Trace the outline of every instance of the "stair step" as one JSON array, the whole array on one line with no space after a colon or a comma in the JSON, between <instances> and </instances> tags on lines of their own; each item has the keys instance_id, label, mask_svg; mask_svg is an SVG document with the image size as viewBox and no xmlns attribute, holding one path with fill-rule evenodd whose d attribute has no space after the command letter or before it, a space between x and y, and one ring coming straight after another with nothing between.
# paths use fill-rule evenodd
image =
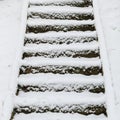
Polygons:
<instances>
[{"instance_id":1,"label":"stair step","mask_svg":"<svg viewBox=\"0 0 120 120\"><path fill-rule=\"evenodd\" d=\"M80 8L76 7L64 6L33 6L29 8L28 11L28 18L35 18L50 19L60 19L65 20L63 19L70 20L86 20L90 19L93 20L94 18L93 14L93 10L92 7Z\"/></svg>"},{"instance_id":2,"label":"stair step","mask_svg":"<svg viewBox=\"0 0 120 120\"><path fill-rule=\"evenodd\" d=\"M43 6L69 6L82 7L87 7L92 5L92 4L91 0L30 0L30 5Z\"/></svg>"},{"instance_id":3,"label":"stair step","mask_svg":"<svg viewBox=\"0 0 120 120\"><path fill-rule=\"evenodd\" d=\"M14 108L14 111L17 113L23 113L27 114L32 113L47 113L45 112L60 113L58 112L63 113L76 113L84 115L88 115L92 114L99 115L103 114L107 116L106 109L104 104L96 104L98 105L94 104L96 105L92 104L93 105L88 104L88 105L75 104L73 105L63 105L59 106L57 105L53 105L49 106L51 105L46 106L42 105L43 106L33 106L35 105L31 106L27 105L29 106L21 106Z\"/></svg>"},{"instance_id":4,"label":"stair step","mask_svg":"<svg viewBox=\"0 0 120 120\"><path fill-rule=\"evenodd\" d=\"M84 43L89 42L98 41L97 35L96 32L77 32L74 31L70 32L65 32L67 33L61 32L53 32L41 33L37 34L31 33L25 35L25 38L24 45L31 44L64 44L79 43Z\"/></svg>"},{"instance_id":5,"label":"stair step","mask_svg":"<svg viewBox=\"0 0 120 120\"><path fill-rule=\"evenodd\" d=\"M55 59L51 58L27 58L27 60L23 60L21 64L20 71L20 75L23 74L28 74L33 73L31 74L42 73L46 73L63 74L78 74L91 75L95 75L102 74L102 72L101 61L98 59L91 59L93 58L88 59L84 59L70 58L53 58Z\"/></svg>"},{"instance_id":6,"label":"stair step","mask_svg":"<svg viewBox=\"0 0 120 120\"><path fill-rule=\"evenodd\" d=\"M17 90L14 99L13 109L10 120L39 120L37 119L46 120L96 120L107 120L107 105L106 100L104 80L102 64L100 57L100 52L99 47L98 36L96 30L94 18L94 13L92 4L92 0L29 0L28 5L26 28L24 39L23 55L19 65L19 74L17 80Z\"/></svg>"},{"instance_id":7,"label":"stair step","mask_svg":"<svg viewBox=\"0 0 120 120\"><path fill-rule=\"evenodd\" d=\"M85 115L95 114L96 115L105 114L106 116L106 106L104 102L105 102L105 97L102 93L102 95L83 93L69 93L60 92L62 93L50 92L46 92L41 94L41 93L32 92L32 93L23 94L19 95L21 97L16 97L15 102L15 109L16 113L26 113L26 114L35 112L38 113L52 112L55 113L61 112L62 113L77 113Z\"/></svg>"},{"instance_id":8,"label":"stair step","mask_svg":"<svg viewBox=\"0 0 120 120\"><path fill-rule=\"evenodd\" d=\"M63 91L64 92L49 92L45 91L47 92L34 92L22 93L15 97L16 101L16 104L19 105L29 105L27 104L31 105L40 105L45 104L43 105L56 104L60 105L67 104L74 104L74 103L78 104L82 104L85 103L83 104L91 103L91 104L93 103L98 104L98 102L103 103L104 103L105 99L105 95L103 93L99 94L92 93L86 92L87 91L81 93L69 92L68 93ZM29 98L31 98L31 101L29 101ZM94 99L98 99L98 101L97 101ZM84 98L81 97L85 96L84 97ZM57 101L60 100L59 102ZM27 102L22 102L25 101ZM21 101L19 100L23 100ZM38 102L39 100L39 104ZM31 103L32 101L32 104Z\"/></svg>"},{"instance_id":9,"label":"stair step","mask_svg":"<svg viewBox=\"0 0 120 120\"><path fill-rule=\"evenodd\" d=\"M46 113L40 113L42 114L37 113L25 114L22 113L18 114L17 113L13 120L41 120L39 119L46 120L107 120L107 118L103 115L98 115L100 116L94 115L85 116L83 115L77 114L63 113L52 113L48 112Z\"/></svg>"},{"instance_id":10,"label":"stair step","mask_svg":"<svg viewBox=\"0 0 120 120\"><path fill-rule=\"evenodd\" d=\"M26 47L24 47L23 59L26 58L33 57L37 57L52 58L67 57L79 58L83 57L90 58L96 57L100 57L99 54L99 50L98 46L99 46L97 42L89 42L91 43L82 44L84 43L79 43L67 45L61 44L63 45L51 45L47 44L49 45L42 44L36 45L37 44L32 44Z\"/></svg>"},{"instance_id":11,"label":"stair step","mask_svg":"<svg viewBox=\"0 0 120 120\"><path fill-rule=\"evenodd\" d=\"M28 74L32 73L33 74L42 73L46 73L61 74L78 74L89 75L87 76L92 75L104 74L102 72L102 68L99 66L94 66L88 67L86 68L85 66L81 66L75 67L71 65L72 66L58 65L46 65L42 66L44 65L34 66L26 65L28 66L22 65L20 68L20 73L19 71L20 76L22 74Z\"/></svg>"},{"instance_id":12,"label":"stair step","mask_svg":"<svg viewBox=\"0 0 120 120\"><path fill-rule=\"evenodd\" d=\"M46 19L48 20L42 19L33 19L29 18L27 22L27 23L26 33L42 33L50 31L57 31L57 32L61 31L65 32L70 31L95 31L95 29L94 20L79 21L75 20L52 20Z\"/></svg>"},{"instance_id":13,"label":"stair step","mask_svg":"<svg viewBox=\"0 0 120 120\"><path fill-rule=\"evenodd\" d=\"M31 85L46 84L51 84L53 83L58 84L56 83L60 84L58 83L63 84L72 84L76 83L81 84L95 84L100 85L98 84L103 84L104 80L103 76L99 75L94 76L94 75L89 76L74 74L64 74L66 75L57 74L53 75L55 74L48 73L44 74L45 73L38 73L40 74L36 74L32 75L34 74L23 75L19 76L18 80L18 84L23 85Z\"/></svg>"},{"instance_id":14,"label":"stair step","mask_svg":"<svg viewBox=\"0 0 120 120\"><path fill-rule=\"evenodd\" d=\"M85 92L81 93L69 92L70 93L62 92L58 92L60 93L54 92L42 92L44 93L39 92L35 93L37 92L27 92L29 93L20 94L20 95L15 97L15 106L26 106L30 105L28 106L36 105L34 106L45 105L54 105L54 104L59 106L69 104L69 105L78 104L99 104L97 103L101 104L104 104L105 99L105 95L103 94L97 94ZM59 99L59 103L58 101Z\"/></svg>"},{"instance_id":15,"label":"stair step","mask_svg":"<svg viewBox=\"0 0 120 120\"><path fill-rule=\"evenodd\" d=\"M104 83L103 77L99 76L93 76L89 77L82 75L73 75L75 74L67 75L68 74L64 75L43 74L39 74L31 75L33 74L29 74L27 75L21 75L18 80L18 86L17 95L21 92L28 92L32 91L39 92L47 92L45 91L54 92L59 92L63 91L68 92L78 92L78 93L86 91L93 93L103 93L105 92Z\"/></svg>"},{"instance_id":16,"label":"stair step","mask_svg":"<svg viewBox=\"0 0 120 120\"><path fill-rule=\"evenodd\" d=\"M40 84L35 86L33 85L29 85L25 86L24 84L24 86L18 85L17 93L16 94L18 95L22 93L35 92L48 92L46 91L51 92L75 92L80 93L85 91L93 93L105 93L105 89L103 84L95 85L97 84L93 85L95 84L82 84L84 85L79 84L79 85L75 83L76 84L56 84L52 83L54 84Z\"/></svg>"},{"instance_id":17,"label":"stair step","mask_svg":"<svg viewBox=\"0 0 120 120\"><path fill-rule=\"evenodd\" d=\"M63 51L65 50L58 51L60 50L51 51L39 52L25 52L23 53L23 57L22 58L24 59L30 57L37 57L52 58L64 57L68 57L79 58L84 57L88 58L99 57L99 50L98 49L96 50L83 50L85 51L81 50L81 51L67 50Z\"/></svg>"}]
</instances>

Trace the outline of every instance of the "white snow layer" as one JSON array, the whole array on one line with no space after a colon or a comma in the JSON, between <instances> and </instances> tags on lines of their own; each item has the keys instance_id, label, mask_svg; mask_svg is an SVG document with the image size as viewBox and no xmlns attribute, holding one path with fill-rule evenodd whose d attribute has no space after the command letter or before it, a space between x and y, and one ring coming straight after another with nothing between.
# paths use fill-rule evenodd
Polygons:
<instances>
[{"instance_id":1,"label":"white snow layer","mask_svg":"<svg viewBox=\"0 0 120 120\"><path fill-rule=\"evenodd\" d=\"M40 120L41 117L42 119L43 120L107 120L104 115L98 115L100 116L92 115L86 116L74 113L76 114L72 115L74 114L65 113L67 114L59 113L53 113L47 112L49 113L36 114L38 113L32 113L28 115L26 114L19 114L15 116L14 120Z\"/></svg>"},{"instance_id":2,"label":"white snow layer","mask_svg":"<svg viewBox=\"0 0 120 120\"><path fill-rule=\"evenodd\" d=\"M41 73L37 74L35 74L21 75L18 79L18 83L21 85L38 85L42 83L42 84L57 83L57 84L61 83L66 84L71 84L73 83L78 84L76 83L81 84L100 84L104 82L104 80L103 76L99 75L95 75L87 76L84 75L70 74L61 75L57 74L56 75L49 73L47 74Z\"/></svg>"},{"instance_id":3,"label":"white snow layer","mask_svg":"<svg viewBox=\"0 0 120 120\"><path fill-rule=\"evenodd\" d=\"M57 93L55 92L42 92L44 93L36 92L27 92L29 93L25 93L21 94L15 98L15 106L18 105L24 106L28 106L31 105L29 106L35 105L36 107L46 105L51 105L55 104L56 105L75 104L80 104L84 105L89 104L87 105L92 104L96 104L94 105L98 104L105 103L105 95L101 94L97 94L85 92L81 93L69 92L70 93L62 92Z\"/></svg>"},{"instance_id":4,"label":"white snow layer","mask_svg":"<svg viewBox=\"0 0 120 120\"><path fill-rule=\"evenodd\" d=\"M55 59L51 58L38 58L32 57L34 58L29 58L25 60L23 60L21 61L21 65L25 65L28 66L26 65L34 66L49 65L59 65L74 66L79 66L77 67L82 66L88 67L95 66L101 66L101 60L99 59L95 59L97 58L93 59L85 58L86 59L82 58L84 59L74 58L53 58Z\"/></svg>"},{"instance_id":5,"label":"white snow layer","mask_svg":"<svg viewBox=\"0 0 120 120\"><path fill-rule=\"evenodd\" d=\"M12 75L14 63L15 63L16 53L18 42L19 37L18 39L20 29L21 17L21 12L22 0L0 0L0 120L1 118L1 114L4 115L1 113L3 110L3 105L5 104L5 100L10 93L10 85L13 78ZM5 112L7 114L9 110ZM7 108L9 108L8 106Z\"/></svg>"},{"instance_id":6,"label":"white snow layer","mask_svg":"<svg viewBox=\"0 0 120 120\"><path fill-rule=\"evenodd\" d=\"M46 39L52 38L53 39L55 37L74 37L72 38L79 37L83 37L81 36L85 37L83 36L92 37L96 37L97 35L96 31L88 31L84 32L80 31L69 31L65 33L66 32L54 32L50 31L52 32L42 33L35 34L33 33L29 33L25 35L27 38L38 38L43 39L48 38Z\"/></svg>"},{"instance_id":7,"label":"white snow layer","mask_svg":"<svg viewBox=\"0 0 120 120\"><path fill-rule=\"evenodd\" d=\"M65 3L66 3L66 0L30 0L31 5L32 4L41 3L39 4L46 3L62 3L60 2ZM85 1L83 0L67 0L67 2L76 2L79 3L77 2L81 3Z\"/></svg>"},{"instance_id":8,"label":"white snow layer","mask_svg":"<svg viewBox=\"0 0 120 120\"><path fill-rule=\"evenodd\" d=\"M58 25L64 25L62 26L66 25L69 26L74 25L72 26L81 25L87 25L85 24L93 25L95 23L94 20L84 20L80 21L76 20L59 20L45 19L39 19L41 18L35 19L29 18L27 21L28 26L37 26L42 25L40 26L49 25L53 25L51 26Z\"/></svg>"},{"instance_id":9,"label":"white snow layer","mask_svg":"<svg viewBox=\"0 0 120 120\"><path fill-rule=\"evenodd\" d=\"M65 13L80 13L78 14L83 13L87 13L85 14L89 13L93 13L93 8L91 7L82 7L84 8L77 7L63 6L32 6L28 9L28 13L33 12L34 13L35 12L40 13L38 12L42 13L40 12L45 13L49 13L47 14L52 13L62 13L60 14Z\"/></svg>"},{"instance_id":10,"label":"white snow layer","mask_svg":"<svg viewBox=\"0 0 120 120\"><path fill-rule=\"evenodd\" d=\"M27 45L27 47L24 47L24 51L31 52L41 52L42 51L43 52L48 51L52 51L57 50L57 51L72 50L76 50L74 51L81 50L95 50L99 48L99 43L97 42L92 42L88 43L73 43L69 45L63 45L65 44L59 45L54 45L44 44L46 45L42 44L37 45L33 44Z\"/></svg>"}]
</instances>

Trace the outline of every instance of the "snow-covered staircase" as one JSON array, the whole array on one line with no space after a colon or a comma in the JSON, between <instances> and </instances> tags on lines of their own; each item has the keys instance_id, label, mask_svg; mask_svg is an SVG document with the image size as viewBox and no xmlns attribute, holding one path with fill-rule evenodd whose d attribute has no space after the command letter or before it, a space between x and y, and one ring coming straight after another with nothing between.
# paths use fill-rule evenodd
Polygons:
<instances>
[{"instance_id":1,"label":"snow-covered staircase","mask_svg":"<svg viewBox=\"0 0 120 120\"><path fill-rule=\"evenodd\" d=\"M11 120L71 120L106 120L107 116L107 112L105 95L104 78L104 72L102 69L102 65L100 57L99 44L98 38L95 26L94 16L92 4L92 0L30 0L28 8L28 13L26 29L25 37L24 42L23 54L20 67L18 81L18 86L15 99L14 108L11 118Z\"/></svg>"}]
</instances>

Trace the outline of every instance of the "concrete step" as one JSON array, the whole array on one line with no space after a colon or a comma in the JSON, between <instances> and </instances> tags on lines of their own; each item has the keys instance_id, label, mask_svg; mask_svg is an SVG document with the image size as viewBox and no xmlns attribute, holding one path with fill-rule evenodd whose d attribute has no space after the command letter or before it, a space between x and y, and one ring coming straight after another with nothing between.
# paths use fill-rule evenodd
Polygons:
<instances>
[{"instance_id":1,"label":"concrete step","mask_svg":"<svg viewBox=\"0 0 120 120\"><path fill-rule=\"evenodd\" d=\"M95 31L95 28L94 21L90 20L83 21L71 20L50 20L46 19L48 20L43 19L45 20L39 19L28 19L27 24L26 33L43 33L51 31L57 31L57 32L61 31L65 32L72 31Z\"/></svg>"},{"instance_id":2,"label":"concrete step","mask_svg":"<svg viewBox=\"0 0 120 120\"><path fill-rule=\"evenodd\" d=\"M68 6L81 7L85 7L92 6L92 4L91 0L30 0L30 7L31 5L40 6Z\"/></svg>"},{"instance_id":3,"label":"concrete step","mask_svg":"<svg viewBox=\"0 0 120 120\"><path fill-rule=\"evenodd\" d=\"M61 6L31 6L28 10L28 18L35 18L50 19L57 19L66 20L64 19L69 20L89 20L89 19L93 20L94 18L93 14L93 10L92 7L78 8L80 7L75 8L77 7Z\"/></svg>"},{"instance_id":4,"label":"concrete step","mask_svg":"<svg viewBox=\"0 0 120 120\"><path fill-rule=\"evenodd\" d=\"M92 32L94 31L90 32L78 32L72 31L70 32L54 32L40 33L36 34L32 33L25 34L25 36L24 45L35 44L57 44L55 45L60 44L65 44L69 45L67 44L78 43L87 43L87 42L89 43L94 41L98 41L97 35L96 31Z\"/></svg>"}]
</instances>

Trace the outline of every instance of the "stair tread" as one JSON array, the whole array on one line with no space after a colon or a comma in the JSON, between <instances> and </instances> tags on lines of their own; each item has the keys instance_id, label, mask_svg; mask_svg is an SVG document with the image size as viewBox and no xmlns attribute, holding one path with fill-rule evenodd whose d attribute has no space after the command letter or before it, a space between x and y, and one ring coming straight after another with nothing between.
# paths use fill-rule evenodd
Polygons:
<instances>
[{"instance_id":1,"label":"stair tread","mask_svg":"<svg viewBox=\"0 0 120 120\"><path fill-rule=\"evenodd\" d=\"M46 3L49 2L47 3L56 2L84 2L86 0L30 0L30 3ZM91 0L87 0L89 1Z\"/></svg>"},{"instance_id":2,"label":"stair tread","mask_svg":"<svg viewBox=\"0 0 120 120\"><path fill-rule=\"evenodd\" d=\"M51 5L49 6L53 5L57 5L55 6L61 5L62 6L67 5L71 6L82 7L92 5L91 1L90 0L84 1L86 0L40 0L42 1L36 0L30 0L30 5L47 5L45 6L49 5L47 6Z\"/></svg>"},{"instance_id":3,"label":"stair tread","mask_svg":"<svg viewBox=\"0 0 120 120\"><path fill-rule=\"evenodd\" d=\"M29 18L27 22L26 34L27 33L43 33L51 31L58 31L56 32L63 31L65 32L70 31L95 31L95 25L94 20L85 20L81 21L75 20L61 20L55 19L57 20L49 19L35 19Z\"/></svg>"},{"instance_id":4,"label":"stair tread","mask_svg":"<svg viewBox=\"0 0 120 120\"><path fill-rule=\"evenodd\" d=\"M60 50L64 51L62 50L77 50L75 51L80 50L95 50L99 48L99 46L98 42L92 42L90 43L76 43L75 45L75 43L68 45L63 44L61 45L56 45L42 44L38 44L40 45L32 44L28 45L22 49L24 49L24 51L34 52L34 51L36 52L39 51L37 52L42 51L50 51L54 50L52 51L57 50L59 51Z\"/></svg>"},{"instance_id":5,"label":"stair tread","mask_svg":"<svg viewBox=\"0 0 120 120\"><path fill-rule=\"evenodd\" d=\"M67 32L66 33L64 32L52 32L42 33L34 34L36 33L31 33L25 34L25 37L36 38L50 38L54 37L52 38L59 37L74 37L72 38L77 37L82 37L80 36L84 37L88 37L86 36L93 37L97 37L97 35L96 31L91 31L93 32L89 31L84 32L78 31L71 31Z\"/></svg>"},{"instance_id":6,"label":"stair tread","mask_svg":"<svg viewBox=\"0 0 120 120\"><path fill-rule=\"evenodd\" d=\"M103 77L99 75L97 76L93 76L89 77L82 75L57 75L49 74L44 74L40 73L42 74L31 75L33 74L27 75L21 75L18 79L18 87L17 94L18 94L22 92L29 92L33 91L38 92L47 92L45 91L54 92L62 92L60 91L69 92L75 92L80 93L85 91L93 93L103 93L105 92L104 85L104 79Z\"/></svg>"},{"instance_id":7,"label":"stair tread","mask_svg":"<svg viewBox=\"0 0 120 120\"><path fill-rule=\"evenodd\" d=\"M75 84L73 83L80 84L102 84L104 80L103 76L99 75L93 76L77 75L78 74L68 74L62 75L56 74L56 75L49 73L45 74L41 73L39 74L35 74L21 75L18 79L18 83L22 85L37 85L41 83L46 84L53 83L60 84L58 83L69 84Z\"/></svg>"},{"instance_id":8,"label":"stair tread","mask_svg":"<svg viewBox=\"0 0 120 120\"><path fill-rule=\"evenodd\" d=\"M37 113L25 114L21 113L16 115L14 119L15 120L41 120L39 119L46 120L107 120L107 118L103 115L98 115L100 116L94 115L92 115L86 116L75 113L76 114L64 113L52 113L49 112L45 113L40 113L42 114Z\"/></svg>"},{"instance_id":9,"label":"stair tread","mask_svg":"<svg viewBox=\"0 0 120 120\"><path fill-rule=\"evenodd\" d=\"M53 25L51 26L58 25L65 25L69 26L74 25L72 26L81 25L87 25L85 24L89 25L87 24L92 25L95 23L94 20L84 20L80 21L76 20L58 20L44 19L39 19L41 18L35 19L29 18L27 21L28 26L36 26L43 25L41 26L48 25Z\"/></svg>"},{"instance_id":10,"label":"stair tread","mask_svg":"<svg viewBox=\"0 0 120 120\"><path fill-rule=\"evenodd\" d=\"M51 12L50 13L54 12L52 13L62 13L60 14L65 13L77 13L81 14L82 13L87 13L85 14L89 13L93 13L93 8L91 7L86 7L82 8L78 7L62 6L31 6L28 10L28 15L31 11L33 13L38 12L47 13Z\"/></svg>"},{"instance_id":11,"label":"stair tread","mask_svg":"<svg viewBox=\"0 0 120 120\"><path fill-rule=\"evenodd\" d=\"M70 31L68 32L52 32L42 33L34 34L36 33L31 33L25 34L25 44L26 46L31 43L40 44L48 44L46 43L51 44L65 44L78 43L82 43L94 41L98 41L97 35L96 31L88 32L89 31L84 32L80 32L74 31L70 32Z\"/></svg>"},{"instance_id":12,"label":"stair tread","mask_svg":"<svg viewBox=\"0 0 120 120\"><path fill-rule=\"evenodd\" d=\"M21 106L30 106L30 105L38 107L37 106L45 105L43 106L48 105L48 106L51 105L68 105L79 104L83 105L86 104L84 105L88 104L86 105L93 104L95 105L100 104L104 104L105 100L105 95L103 94L97 94L85 92L81 93L69 92L71 93L61 92L58 93L54 92L45 92L41 93L37 92L38 93L34 92L27 92L29 93L25 93L20 95L15 98L15 104Z\"/></svg>"},{"instance_id":13,"label":"stair tread","mask_svg":"<svg viewBox=\"0 0 120 120\"><path fill-rule=\"evenodd\" d=\"M83 66L88 67L93 66L97 66L101 67L101 60L97 58L89 58L91 59L87 58L81 58L83 59L75 58L38 58L34 57L36 58L32 57L34 58L27 58L26 60L22 60L21 63L23 65L39 66L44 65L58 65L62 66L60 65L65 66Z\"/></svg>"}]
</instances>

